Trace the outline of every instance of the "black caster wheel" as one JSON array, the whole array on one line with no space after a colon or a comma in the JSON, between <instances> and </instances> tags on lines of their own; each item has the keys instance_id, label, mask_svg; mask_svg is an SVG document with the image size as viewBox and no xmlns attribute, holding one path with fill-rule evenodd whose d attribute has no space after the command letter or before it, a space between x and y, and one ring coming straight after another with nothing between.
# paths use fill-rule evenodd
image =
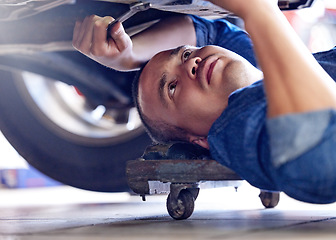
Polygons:
<instances>
[{"instance_id":1,"label":"black caster wheel","mask_svg":"<svg viewBox=\"0 0 336 240\"><path fill-rule=\"evenodd\" d=\"M183 220L189 218L192 214L194 210L194 202L195 200L191 192L185 189L181 191L180 192L177 198L178 199L174 199L171 194L168 195L167 202L166 204L169 215L174 219L179 220Z\"/></svg>"},{"instance_id":2,"label":"black caster wheel","mask_svg":"<svg viewBox=\"0 0 336 240\"><path fill-rule=\"evenodd\" d=\"M279 192L275 192L261 191L259 197L262 203L265 208L273 208L277 206L279 202L280 197L280 193Z\"/></svg>"}]
</instances>

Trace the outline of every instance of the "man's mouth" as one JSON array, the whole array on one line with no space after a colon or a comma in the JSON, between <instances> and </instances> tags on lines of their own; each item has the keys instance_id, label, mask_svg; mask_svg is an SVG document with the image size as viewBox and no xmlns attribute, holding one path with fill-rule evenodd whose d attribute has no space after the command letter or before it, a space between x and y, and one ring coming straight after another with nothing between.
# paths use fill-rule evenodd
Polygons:
<instances>
[{"instance_id":1,"label":"man's mouth","mask_svg":"<svg viewBox=\"0 0 336 240\"><path fill-rule=\"evenodd\" d=\"M208 84L210 84L213 71L216 64L218 60L217 58L216 60L211 63L207 73L207 80Z\"/></svg>"}]
</instances>

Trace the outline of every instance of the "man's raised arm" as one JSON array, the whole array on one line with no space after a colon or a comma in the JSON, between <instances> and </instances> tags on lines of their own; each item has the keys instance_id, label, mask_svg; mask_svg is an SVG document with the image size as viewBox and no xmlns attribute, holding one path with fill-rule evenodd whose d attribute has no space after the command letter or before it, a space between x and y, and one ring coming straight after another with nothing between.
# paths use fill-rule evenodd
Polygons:
<instances>
[{"instance_id":1,"label":"man's raised arm","mask_svg":"<svg viewBox=\"0 0 336 240\"><path fill-rule=\"evenodd\" d=\"M246 29L252 38L259 63L264 73L265 83L268 105L268 117L273 117L285 114L318 110L329 108L336 108L336 88L335 83L327 73L322 69L291 27L279 9L275 0L249 0L248 5L246 0L212 0L210 1L238 15L244 20Z\"/></svg>"},{"instance_id":2,"label":"man's raised arm","mask_svg":"<svg viewBox=\"0 0 336 240\"><path fill-rule=\"evenodd\" d=\"M125 32L122 24L118 23L113 26L112 31L111 38L107 41L107 26L114 19L111 17L101 17L93 15L85 18L82 22L77 21L73 33L73 46L79 51L94 60L108 67L121 71L126 71L135 70L157 53L164 50L182 45L191 45L195 46L196 42L196 38L195 31L192 20L187 16L180 16L168 18L157 23L148 29L130 38Z\"/></svg>"}]
</instances>

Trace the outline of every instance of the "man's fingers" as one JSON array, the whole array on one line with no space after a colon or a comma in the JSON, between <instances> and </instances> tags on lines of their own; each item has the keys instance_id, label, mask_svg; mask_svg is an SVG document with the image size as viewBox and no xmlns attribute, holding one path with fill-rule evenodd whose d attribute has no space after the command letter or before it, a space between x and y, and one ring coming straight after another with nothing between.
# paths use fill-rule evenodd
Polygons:
<instances>
[{"instance_id":1,"label":"man's fingers","mask_svg":"<svg viewBox=\"0 0 336 240\"><path fill-rule=\"evenodd\" d=\"M112 27L111 32L111 36L117 48L120 52L124 50L130 46L131 42L129 37L126 33L121 23L119 22L118 22ZM110 41L112 41L111 39Z\"/></svg>"},{"instance_id":2,"label":"man's fingers","mask_svg":"<svg viewBox=\"0 0 336 240\"><path fill-rule=\"evenodd\" d=\"M114 20L114 19L110 17L106 17L100 21L96 21L94 28L93 43L91 47L91 54L98 56L108 56L112 57L118 54L130 46L131 42L129 36L125 33L124 29L121 24L122 23L117 22L113 27L112 25L111 34L111 38L107 41L107 30L108 24Z\"/></svg>"},{"instance_id":3,"label":"man's fingers","mask_svg":"<svg viewBox=\"0 0 336 240\"><path fill-rule=\"evenodd\" d=\"M80 27L78 35L76 44L81 51L81 43L85 34L86 34L87 29L90 24L90 23L92 16L88 16L90 17L86 17L81 24L81 27Z\"/></svg>"},{"instance_id":4,"label":"man's fingers","mask_svg":"<svg viewBox=\"0 0 336 240\"><path fill-rule=\"evenodd\" d=\"M90 15L92 16L87 17L81 22L77 21L74 28L73 37L73 46L82 53L87 55L90 54L90 49L92 44L93 34L93 29L94 23L100 19L101 18L95 15Z\"/></svg>"},{"instance_id":5,"label":"man's fingers","mask_svg":"<svg viewBox=\"0 0 336 240\"><path fill-rule=\"evenodd\" d=\"M101 22L102 20L102 18L98 16L94 15L93 15L88 18L88 22L86 26L85 26L86 28L81 40L80 47L81 50L87 54L90 54L91 50L93 44L95 44L94 40L94 36L97 34L94 30L94 28L97 22ZM98 44L100 44L99 42Z\"/></svg>"},{"instance_id":6,"label":"man's fingers","mask_svg":"<svg viewBox=\"0 0 336 240\"><path fill-rule=\"evenodd\" d=\"M107 55L105 54L111 55L110 50L111 52L111 46L109 46L109 42L107 40L107 28L109 23L113 21L113 17L105 17L100 20L95 22L94 26L93 31L94 32L92 41L91 52L94 55L98 56ZM117 48L114 46L112 46L112 48Z\"/></svg>"},{"instance_id":7,"label":"man's fingers","mask_svg":"<svg viewBox=\"0 0 336 240\"><path fill-rule=\"evenodd\" d=\"M88 26L90 26L90 22L92 18L91 15L90 17L86 17L82 22L78 21L76 22L73 34L73 40L72 42L74 47L81 52L85 54L87 54L87 49L86 52L82 44L83 40L85 36L87 37Z\"/></svg>"},{"instance_id":8,"label":"man's fingers","mask_svg":"<svg viewBox=\"0 0 336 240\"><path fill-rule=\"evenodd\" d=\"M130 47L132 44L130 37L126 33L122 25L118 22L112 27L111 32L111 38L107 41L107 28L110 22L114 20L112 17L106 17L102 18L95 15L91 15L93 16L86 17L83 22L76 22L74 29L73 36L73 45L77 50L90 57L94 59L101 57L107 57L112 59L117 58L127 49L131 49Z\"/></svg>"}]
</instances>

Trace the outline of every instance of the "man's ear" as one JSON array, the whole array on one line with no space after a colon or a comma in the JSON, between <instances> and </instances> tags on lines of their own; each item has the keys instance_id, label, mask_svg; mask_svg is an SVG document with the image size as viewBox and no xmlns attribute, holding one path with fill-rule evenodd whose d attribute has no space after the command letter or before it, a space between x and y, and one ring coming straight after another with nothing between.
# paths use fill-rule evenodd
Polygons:
<instances>
[{"instance_id":1,"label":"man's ear","mask_svg":"<svg viewBox=\"0 0 336 240\"><path fill-rule=\"evenodd\" d=\"M209 145L206 137L195 136L191 136L193 137L190 137L189 141L192 143L196 144L204 148L209 149Z\"/></svg>"}]
</instances>

